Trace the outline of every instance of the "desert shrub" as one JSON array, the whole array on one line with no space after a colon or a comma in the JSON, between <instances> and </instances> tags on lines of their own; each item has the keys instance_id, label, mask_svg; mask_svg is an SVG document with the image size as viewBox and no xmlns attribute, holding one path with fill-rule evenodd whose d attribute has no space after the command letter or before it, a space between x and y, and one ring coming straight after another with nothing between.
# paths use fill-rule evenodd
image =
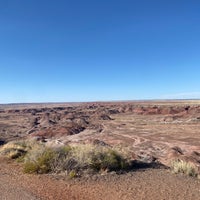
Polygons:
<instances>
[{"instance_id":1,"label":"desert shrub","mask_svg":"<svg viewBox=\"0 0 200 200\"><path fill-rule=\"evenodd\" d=\"M57 152L58 151L60 155L66 155L70 153L72 149L72 147L68 145L64 146L59 148L57 148Z\"/></svg>"},{"instance_id":2,"label":"desert shrub","mask_svg":"<svg viewBox=\"0 0 200 200\"><path fill-rule=\"evenodd\" d=\"M123 144L120 144L113 146L112 149L120 154L124 159L131 160L133 155L133 149L128 145Z\"/></svg>"},{"instance_id":3,"label":"desert shrub","mask_svg":"<svg viewBox=\"0 0 200 200\"><path fill-rule=\"evenodd\" d=\"M171 168L174 173L181 173L185 174L189 176L197 177L198 176L198 172L195 166L194 165L194 164L181 160L174 160L173 162L172 160L171 167Z\"/></svg>"},{"instance_id":4,"label":"desert shrub","mask_svg":"<svg viewBox=\"0 0 200 200\"><path fill-rule=\"evenodd\" d=\"M66 146L58 148L47 148L46 146L42 145L37 145L33 147L32 147L27 154L24 160L24 172L27 173L44 173L53 172L58 173L63 171L70 170L74 169L76 164L75 160L72 158L71 153L72 149L70 146Z\"/></svg>"},{"instance_id":5,"label":"desert shrub","mask_svg":"<svg viewBox=\"0 0 200 200\"><path fill-rule=\"evenodd\" d=\"M76 161L77 165L76 163L76 169L78 170L79 168L84 169L88 168L91 162L91 158L92 154L96 151L95 147L92 145L78 145L74 147L73 146L72 155L71 153L71 158L72 158Z\"/></svg>"},{"instance_id":6,"label":"desert shrub","mask_svg":"<svg viewBox=\"0 0 200 200\"><path fill-rule=\"evenodd\" d=\"M0 150L0 154L12 159L17 159L24 156L27 152L27 146L24 141L17 141L15 142L10 142L2 146Z\"/></svg>"},{"instance_id":7,"label":"desert shrub","mask_svg":"<svg viewBox=\"0 0 200 200\"><path fill-rule=\"evenodd\" d=\"M74 147L73 146L71 157L72 158L76 161L76 167L75 165L76 170L83 169L91 169L95 171L105 170L109 171L116 170L124 169L127 165L127 162L125 158L120 154L116 151L109 147L100 146L88 145L79 145Z\"/></svg>"},{"instance_id":8,"label":"desert shrub","mask_svg":"<svg viewBox=\"0 0 200 200\"><path fill-rule=\"evenodd\" d=\"M93 154L91 158L91 162L90 166L94 169L98 171L101 170L106 170L110 171L124 169L126 167L127 163L123 157L115 151L110 149L102 151L99 151Z\"/></svg>"},{"instance_id":9,"label":"desert shrub","mask_svg":"<svg viewBox=\"0 0 200 200\"><path fill-rule=\"evenodd\" d=\"M73 167L75 163L71 157L72 148L69 146L66 146L62 147L54 149L54 154L55 152L54 158L52 159L50 164L52 171L53 172L60 173L58 172L66 171L68 169L73 169Z\"/></svg>"},{"instance_id":10,"label":"desert shrub","mask_svg":"<svg viewBox=\"0 0 200 200\"><path fill-rule=\"evenodd\" d=\"M73 147L67 146L60 148L56 149L56 156L52 162L51 164L53 171L58 173L64 171L71 176L70 173L72 173L74 171L79 172L89 168L90 166L91 161L91 157L92 153L94 150L91 145L78 145Z\"/></svg>"},{"instance_id":11,"label":"desert shrub","mask_svg":"<svg viewBox=\"0 0 200 200\"><path fill-rule=\"evenodd\" d=\"M24 165L24 172L27 173L36 173L41 174L51 172L52 170L51 164L54 159L55 159L56 155L55 151L54 151L50 149L45 149L36 159L31 161L32 160L26 161Z\"/></svg>"},{"instance_id":12,"label":"desert shrub","mask_svg":"<svg viewBox=\"0 0 200 200\"><path fill-rule=\"evenodd\" d=\"M26 162L24 165L24 170L23 168L24 173L29 173L30 174L35 173L39 173L39 165L35 162Z\"/></svg>"},{"instance_id":13,"label":"desert shrub","mask_svg":"<svg viewBox=\"0 0 200 200\"><path fill-rule=\"evenodd\" d=\"M46 173L53 172L57 173L64 172L70 176L68 177L76 177L78 173L79 175L85 171L100 171L104 170L108 171L124 169L127 165L127 161L119 153L112 149L107 147L98 147L91 145L79 145L71 147L72 146L66 146L58 148L53 148L49 149L41 145L29 150L25 157L24 172L27 173Z\"/></svg>"},{"instance_id":14,"label":"desert shrub","mask_svg":"<svg viewBox=\"0 0 200 200\"><path fill-rule=\"evenodd\" d=\"M69 172L69 178L73 178L77 177L77 172L74 170L73 170Z\"/></svg>"}]
</instances>

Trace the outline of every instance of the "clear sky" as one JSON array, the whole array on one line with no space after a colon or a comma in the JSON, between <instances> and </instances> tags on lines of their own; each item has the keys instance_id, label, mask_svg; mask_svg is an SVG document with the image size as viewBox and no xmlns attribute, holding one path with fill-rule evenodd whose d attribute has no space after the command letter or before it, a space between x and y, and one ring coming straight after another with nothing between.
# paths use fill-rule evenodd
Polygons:
<instances>
[{"instance_id":1,"label":"clear sky","mask_svg":"<svg viewBox=\"0 0 200 200\"><path fill-rule=\"evenodd\" d=\"M79 101L122 100L172 98L200 98L200 0L55 0L0 0L0 103L23 102L56 102Z\"/></svg>"}]
</instances>

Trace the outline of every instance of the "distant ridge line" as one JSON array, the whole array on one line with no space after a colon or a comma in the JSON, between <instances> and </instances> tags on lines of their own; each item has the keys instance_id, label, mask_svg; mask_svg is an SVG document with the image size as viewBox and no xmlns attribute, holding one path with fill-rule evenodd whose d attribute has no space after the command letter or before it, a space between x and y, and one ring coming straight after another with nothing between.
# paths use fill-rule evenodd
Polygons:
<instances>
[{"instance_id":1,"label":"distant ridge line","mask_svg":"<svg viewBox=\"0 0 200 200\"><path fill-rule=\"evenodd\" d=\"M0 103L0 106L13 106L20 105L18 106L29 105L46 105L44 104L52 105L56 104L60 105L65 104L74 104L91 103L106 103L125 102L157 102L162 102L185 101L200 101L200 99L199 98L195 98L193 99L147 99L131 100L107 100L91 101L82 101L66 102L37 102L15 103Z\"/></svg>"}]
</instances>

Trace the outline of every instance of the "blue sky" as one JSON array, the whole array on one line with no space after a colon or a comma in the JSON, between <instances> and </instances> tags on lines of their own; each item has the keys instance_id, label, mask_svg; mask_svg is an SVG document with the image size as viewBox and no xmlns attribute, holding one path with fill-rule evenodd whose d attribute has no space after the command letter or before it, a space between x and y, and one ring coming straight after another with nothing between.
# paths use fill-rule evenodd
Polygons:
<instances>
[{"instance_id":1,"label":"blue sky","mask_svg":"<svg viewBox=\"0 0 200 200\"><path fill-rule=\"evenodd\" d=\"M200 0L194 0L86 0L12 0L6 1L0 0L0 103L23 102L52 102L118 100L173 98L200 98Z\"/></svg>"}]
</instances>

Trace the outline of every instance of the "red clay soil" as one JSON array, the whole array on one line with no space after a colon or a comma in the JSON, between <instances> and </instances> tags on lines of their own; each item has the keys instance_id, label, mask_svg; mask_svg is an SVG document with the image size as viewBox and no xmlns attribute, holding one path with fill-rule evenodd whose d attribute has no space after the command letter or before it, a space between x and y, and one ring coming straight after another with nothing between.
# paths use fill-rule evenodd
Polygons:
<instances>
[{"instance_id":1,"label":"red clay soil","mask_svg":"<svg viewBox=\"0 0 200 200\"><path fill-rule=\"evenodd\" d=\"M66 180L49 175L27 175L22 173L22 168L17 164L4 158L0 158L0 188L1 200L14 200L18 199L23 200L97 200L173 200L200 200L200 180L182 175L176 175L165 169L152 169L140 170L121 175L111 174L99 176L94 176L86 178L70 180Z\"/></svg>"}]
</instances>

